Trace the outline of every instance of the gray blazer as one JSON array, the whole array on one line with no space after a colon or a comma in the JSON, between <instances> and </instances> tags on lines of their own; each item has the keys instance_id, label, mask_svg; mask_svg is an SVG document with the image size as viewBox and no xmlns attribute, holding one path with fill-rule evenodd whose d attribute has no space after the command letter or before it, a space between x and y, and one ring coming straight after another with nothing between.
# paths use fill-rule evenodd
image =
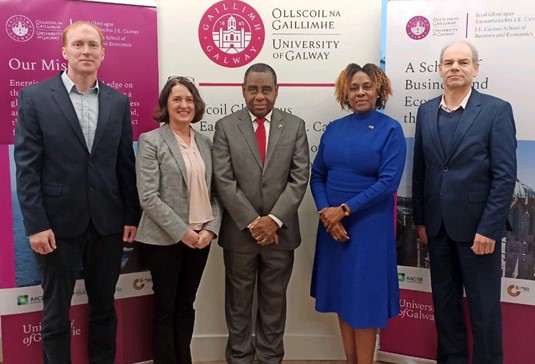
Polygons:
<instances>
[{"instance_id":1,"label":"gray blazer","mask_svg":"<svg viewBox=\"0 0 535 364\"><path fill-rule=\"evenodd\" d=\"M136 163L137 185L141 206L143 211L135 239L140 242L157 245L169 245L174 244L182 240L188 230L189 212L189 193L186 181L187 180L186 167L179 146L173 133L168 124L164 124L162 127L140 135ZM205 164L208 190L212 192L212 169L211 144L210 139L199 132L195 131L195 140ZM211 202L214 219L206 223L203 228L218 235L221 221L221 209L217 197L211 192Z\"/></svg>"},{"instance_id":2,"label":"gray blazer","mask_svg":"<svg viewBox=\"0 0 535 364\"><path fill-rule=\"evenodd\" d=\"M305 124L302 119L278 109L273 108L265 163L262 165L249 111L245 108L223 118L216 123L213 148L214 178L219 197L225 208L220 234L219 243L223 248L236 251L251 252L259 248L246 227L257 217L272 214L281 220L284 225L278 230L279 244L268 245L274 249L288 250L295 249L301 241L298 217L298 208L306 191L309 174L309 152Z\"/></svg>"}]
</instances>

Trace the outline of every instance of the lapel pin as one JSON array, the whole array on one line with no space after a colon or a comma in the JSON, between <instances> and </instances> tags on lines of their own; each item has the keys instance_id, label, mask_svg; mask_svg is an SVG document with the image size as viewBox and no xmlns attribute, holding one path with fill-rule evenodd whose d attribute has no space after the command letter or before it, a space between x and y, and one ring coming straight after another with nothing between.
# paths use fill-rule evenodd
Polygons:
<instances>
[{"instance_id":1,"label":"lapel pin","mask_svg":"<svg viewBox=\"0 0 535 364\"><path fill-rule=\"evenodd\" d=\"M368 128L373 130L374 129L374 125L368 125Z\"/></svg>"},{"instance_id":2,"label":"lapel pin","mask_svg":"<svg viewBox=\"0 0 535 364\"><path fill-rule=\"evenodd\" d=\"M282 124L278 124L277 127L277 128L281 129L279 128L282 128L283 125Z\"/></svg>"}]
</instances>

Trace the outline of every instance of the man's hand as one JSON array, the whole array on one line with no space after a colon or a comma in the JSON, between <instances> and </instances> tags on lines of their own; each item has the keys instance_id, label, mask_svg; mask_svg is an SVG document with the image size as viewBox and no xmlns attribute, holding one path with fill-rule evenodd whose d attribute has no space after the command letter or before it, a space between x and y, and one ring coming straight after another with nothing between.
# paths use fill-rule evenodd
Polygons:
<instances>
[{"instance_id":1,"label":"man's hand","mask_svg":"<svg viewBox=\"0 0 535 364\"><path fill-rule=\"evenodd\" d=\"M416 225L415 227L418 234L422 242L423 243L427 245L428 244L428 240L426 232L425 225Z\"/></svg>"},{"instance_id":2,"label":"man's hand","mask_svg":"<svg viewBox=\"0 0 535 364\"><path fill-rule=\"evenodd\" d=\"M52 252L56 249L56 243L55 236L52 230L48 228L48 230L43 231L29 236L29 240L32 250L39 254L43 255L48 254Z\"/></svg>"},{"instance_id":3,"label":"man's hand","mask_svg":"<svg viewBox=\"0 0 535 364\"><path fill-rule=\"evenodd\" d=\"M123 233L123 241L129 243L133 243L134 241L137 230L137 227L135 226L124 226Z\"/></svg>"},{"instance_id":4,"label":"man's hand","mask_svg":"<svg viewBox=\"0 0 535 364\"><path fill-rule=\"evenodd\" d=\"M257 242L260 245L268 245L272 243L278 244L279 241L277 232L278 226L276 222L272 218L268 216L263 216L252 222L249 228L250 232L252 236Z\"/></svg>"},{"instance_id":5,"label":"man's hand","mask_svg":"<svg viewBox=\"0 0 535 364\"><path fill-rule=\"evenodd\" d=\"M484 236L477 233L476 234L474 240L474 242L471 248L474 253L478 255L490 254L494 252L495 245L496 241L487 237Z\"/></svg>"}]
</instances>

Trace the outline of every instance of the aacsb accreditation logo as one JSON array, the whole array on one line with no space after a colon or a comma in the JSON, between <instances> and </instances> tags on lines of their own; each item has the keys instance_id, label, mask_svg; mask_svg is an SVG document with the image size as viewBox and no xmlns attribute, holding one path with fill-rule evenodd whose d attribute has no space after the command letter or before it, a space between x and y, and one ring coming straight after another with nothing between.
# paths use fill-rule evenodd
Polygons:
<instances>
[{"instance_id":1,"label":"aacsb accreditation logo","mask_svg":"<svg viewBox=\"0 0 535 364\"><path fill-rule=\"evenodd\" d=\"M31 39L35 32L35 28L31 20L25 16L21 15L14 15L9 18L6 22L6 31L10 38L18 42L25 42Z\"/></svg>"},{"instance_id":2,"label":"aacsb accreditation logo","mask_svg":"<svg viewBox=\"0 0 535 364\"><path fill-rule=\"evenodd\" d=\"M246 65L255 59L258 55L264 44L265 36L265 28L261 18L257 11L248 4L241 1L233 0L224 0L216 3L209 8L204 14L200 21L198 33L200 45L207 57L217 64L224 67L234 68Z\"/></svg>"},{"instance_id":3,"label":"aacsb accreditation logo","mask_svg":"<svg viewBox=\"0 0 535 364\"><path fill-rule=\"evenodd\" d=\"M416 40L420 40L426 37L429 33L431 28L430 23L428 19L422 16L415 16L408 21L406 25L406 32L408 36L412 39Z\"/></svg>"},{"instance_id":4,"label":"aacsb accreditation logo","mask_svg":"<svg viewBox=\"0 0 535 364\"><path fill-rule=\"evenodd\" d=\"M17 306L28 305L29 303L29 299L28 295L18 295L17 298Z\"/></svg>"}]
</instances>

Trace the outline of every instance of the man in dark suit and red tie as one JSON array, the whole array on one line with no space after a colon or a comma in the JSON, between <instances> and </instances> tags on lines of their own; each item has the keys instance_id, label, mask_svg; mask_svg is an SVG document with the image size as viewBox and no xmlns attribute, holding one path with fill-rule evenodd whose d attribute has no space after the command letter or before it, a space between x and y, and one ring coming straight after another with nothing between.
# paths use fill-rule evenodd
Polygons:
<instances>
[{"instance_id":1,"label":"man in dark suit and red tie","mask_svg":"<svg viewBox=\"0 0 535 364\"><path fill-rule=\"evenodd\" d=\"M274 107L278 91L277 78L274 70L267 64L258 63L253 65L246 71L242 91L247 107L225 117L216 123L213 148L214 181L218 194L225 208L218 243L223 247L226 274L225 293L225 311L229 335L226 351L226 358L229 363L251 364L255 356L260 363L280 363L284 355L283 339L286 317L286 291L293 267L294 251L300 244L301 238L297 211L307 187L309 172L309 153L304 120ZM254 345L252 339L252 307L255 284L257 285L258 305Z\"/></svg>"},{"instance_id":2,"label":"man in dark suit and red tie","mask_svg":"<svg viewBox=\"0 0 535 364\"><path fill-rule=\"evenodd\" d=\"M472 87L472 82L479 69L478 51L467 41L448 45L441 50L439 72L444 84L444 94L420 106L418 111L414 149L413 184L414 223L422 241L428 244L433 299L438 337L437 362L441 364L468 363L468 336L461 303L464 288L466 292L470 315L473 337L472 364L501 364L503 360L500 299L501 287L501 240L504 235L507 216L512 199L516 176L516 148L515 125L511 105L501 99L480 93Z\"/></svg>"},{"instance_id":3,"label":"man in dark suit and red tie","mask_svg":"<svg viewBox=\"0 0 535 364\"><path fill-rule=\"evenodd\" d=\"M90 310L89 316L88 349L90 363L114 363L117 321L114 306L114 293L119 274L123 248L122 242L133 242L140 214L138 197L136 189L132 131L128 98L97 80L97 72L104 58L103 33L89 22L78 21L64 29L62 54L68 65L67 70L49 80L27 87L20 92L18 118L16 129L14 155L16 164L17 190L27 235L39 263L43 293L42 339L44 364L70 363L70 329L69 310L75 282L81 265L83 269Z\"/></svg>"}]
</instances>

